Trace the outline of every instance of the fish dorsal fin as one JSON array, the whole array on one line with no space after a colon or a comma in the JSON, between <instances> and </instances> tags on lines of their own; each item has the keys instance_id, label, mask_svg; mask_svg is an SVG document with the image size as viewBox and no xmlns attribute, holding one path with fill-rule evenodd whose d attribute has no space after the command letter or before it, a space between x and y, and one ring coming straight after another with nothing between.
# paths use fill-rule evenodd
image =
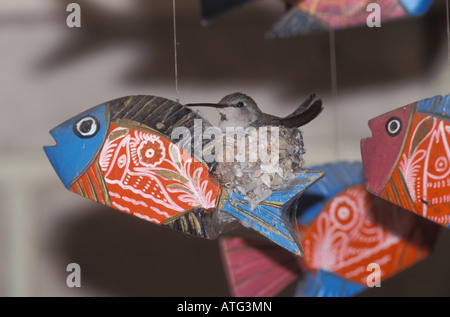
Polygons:
<instances>
[{"instance_id":1,"label":"fish dorsal fin","mask_svg":"<svg viewBox=\"0 0 450 317\"><path fill-rule=\"evenodd\" d=\"M417 112L420 114L425 114L433 116L445 121L450 122L450 94L445 96L435 96L431 98L425 99L417 102Z\"/></svg>"},{"instance_id":2,"label":"fish dorsal fin","mask_svg":"<svg viewBox=\"0 0 450 317\"><path fill-rule=\"evenodd\" d=\"M198 161L202 161L202 152L210 140L201 137L204 130L213 125L203 116L199 113L172 100L161 97L146 95L136 95L134 96L127 96L107 102L108 107L109 105L111 121L117 125L140 130L149 130L162 136L174 143L193 156ZM216 164L212 162L207 164L210 169Z\"/></svg>"}]
</instances>

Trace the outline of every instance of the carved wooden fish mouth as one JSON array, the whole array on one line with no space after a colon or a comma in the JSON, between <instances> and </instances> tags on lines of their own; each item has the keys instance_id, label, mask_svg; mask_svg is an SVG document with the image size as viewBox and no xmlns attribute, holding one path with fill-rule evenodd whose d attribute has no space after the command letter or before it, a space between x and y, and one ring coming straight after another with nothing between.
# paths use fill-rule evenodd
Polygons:
<instances>
[{"instance_id":1,"label":"carved wooden fish mouth","mask_svg":"<svg viewBox=\"0 0 450 317\"><path fill-rule=\"evenodd\" d=\"M55 144L54 145L50 145L44 146L44 151L47 148L56 148L58 146L57 135L56 136L54 132L51 131L53 131L52 129L49 133L51 136Z\"/></svg>"}]
</instances>

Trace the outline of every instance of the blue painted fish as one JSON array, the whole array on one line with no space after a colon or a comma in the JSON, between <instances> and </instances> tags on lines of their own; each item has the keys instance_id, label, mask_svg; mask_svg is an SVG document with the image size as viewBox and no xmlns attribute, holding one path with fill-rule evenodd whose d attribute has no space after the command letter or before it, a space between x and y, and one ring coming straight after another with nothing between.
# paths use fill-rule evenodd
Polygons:
<instances>
[{"instance_id":1,"label":"blue painted fish","mask_svg":"<svg viewBox=\"0 0 450 317\"><path fill-rule=\"evenodd\" d=\"M68 120L50 131L57 145L43 147L47 156L66 188L91 200L160 225L205 238L217 238L223 229L220 225L222 220L237 219L246 226L255 230L294 254L302 255L302 248L295 233L294 225L286 214L290 201L319 179L323 174L305 170L255 206L251 206L245 195L235 191L227 190L226 184L221 183L211 174L218 162L204 160L203 151L212 141L200 135L212 126L200 113L178 103L161 97L141 95L119 98L92 108ZM184 134L180 141L180 130Z\"/></svg>"}]
</instances>

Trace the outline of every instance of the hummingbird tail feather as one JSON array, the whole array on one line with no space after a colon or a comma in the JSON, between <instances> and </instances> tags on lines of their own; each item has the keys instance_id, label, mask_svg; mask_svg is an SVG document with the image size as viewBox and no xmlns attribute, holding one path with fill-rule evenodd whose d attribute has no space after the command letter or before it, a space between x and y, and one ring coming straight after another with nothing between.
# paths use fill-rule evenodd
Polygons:
<instances>
[{"instance_id":1,"label":"hummingbird tail feather","mask_svg":"<svg viewBox=\"0 0 450 317\"><path fill-rule=\"evenodd\" d=\"M296 110L284 118L287 118L292 117L302 113L309 108L312 102L316 97L316 93L312 93Z\"/></svg>"},{"instance_id":2,"label":"hummingbird tail feather","mask_svg":"<svg viewBox=\"0 0 450 317\"><path fill-rule=\"evenodd\" d=\"M321 113L323 109L322 102L319 98L311 105L308 108L297 114L293 115L287 117L282 120L284 126L293 128L294 127L300 127L310 122L314 119Z\"/></svg>"}]
</instances>

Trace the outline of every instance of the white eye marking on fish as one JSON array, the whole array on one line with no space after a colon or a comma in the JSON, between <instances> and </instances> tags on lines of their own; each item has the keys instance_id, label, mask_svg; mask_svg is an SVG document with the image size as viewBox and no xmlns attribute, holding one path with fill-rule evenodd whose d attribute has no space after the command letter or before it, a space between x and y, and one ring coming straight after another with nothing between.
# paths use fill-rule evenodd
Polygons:
<instances>
[{"instance_id":1,"label":"white eye marking on fish","mask_svg":"<svg viewBox=\"0 0 450 317\"><path fill-rule=\"evenodd\" d=\"M75 123L73 127L74 133L78 136L82 138L88 138L92 137L98 132L100 128L100 124L98 120L94 117L92 116L87 116L82 118Z\"/></svg>"},{"instance_id":2,"label":"white eye marking on fish","mask_svg":"<svg viewBox=\"0 0 450 317\"><path fill-rule=\"evenodd\" d=\"M389 136L395 136L399 134L402 128L402 124L400 119L396 117L393 117L389 119L386 124L386 132L387 132Z\"/></svg>"}]
</instances>

